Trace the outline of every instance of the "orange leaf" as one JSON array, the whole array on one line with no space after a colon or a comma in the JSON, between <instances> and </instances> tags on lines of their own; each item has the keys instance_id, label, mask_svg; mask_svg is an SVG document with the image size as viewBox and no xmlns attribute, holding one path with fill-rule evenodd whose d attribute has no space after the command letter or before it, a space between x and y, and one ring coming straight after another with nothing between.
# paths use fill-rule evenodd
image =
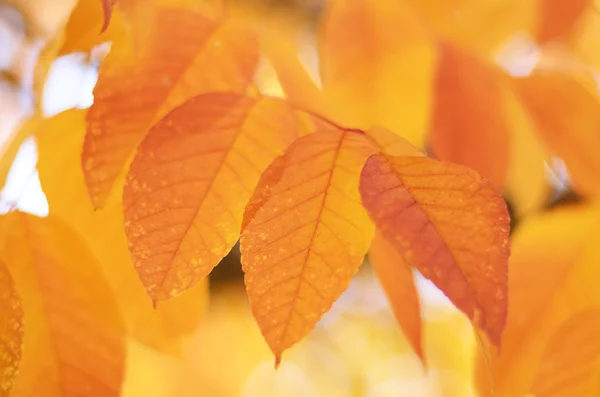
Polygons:
<instances>
[{"instance_id":1,"label":"orange leaf","mask_svg":"<svg viewBox=\"0 0 600 397\"><path fill-rule=\"evenodd\" d=\"M24 331L23 326L23 314L21 298L16 291L14 281L5 264L0 262L0 285L2 292L0 299L0 355L2 358L0 365L1 372L0 379L0 396L9 396L18 373L21 359L23 338Z\"/></svg>"},{"instance_id":2,"label":"orange leaf","mask_svg":"<svg viewBox=\"0 0 600 397\"><path fill-rule=\"evenodd\" d=\"M374 0L338 0L331 2L321 27L319 54L323 91L332 112L325 115L341 124L366 129L377 124L398 133L418 147L423 148L429 119L436 50L428 32L419 22L414 13L404 1Z\"/></svg>"},{"instance_id":3,"label":"orange leaf","mask_svg":"<svg viewBox=\"0 0 600 397\"><path fill-rule=\"evenodd\" d=\"M27 328L25 335L22 363L12 396L24 396L41 395L50 397L83 395L90 396L119 396L124 375L126 353L123 326L116 302L97 265L94 256L81 241L76 233L54 218L40 218L20 213L12 213L2 218L2 242L1 254L14 277L18 292L22 298Z\"/></svg>"},{"instance_id":4,"label":"orange leaf","mask_svg":"<svg viewBox=\"0 0 600 397\"><path fill-rule=\"evenodd\" d=\"M521 98L533 117L537 126L537 131L552 152L561 157L565 162L575 185L581 192L596 194L600 192L599 186L597 182L600 175L600 158L597 154L597 149L600 145L600 103L598 97L593 93L592 88L583 85L571 75L551 72L539 71L525 78L515 79L515 85Z\"/></svg>"},{"instance_id":5,"label":"orange leaf","mask_svg":"<svg viewBox=\"0 0 600 397\"><path fill-rule=\"evenodd\" d=\"M491 181L500 189L505 185L509 158L509 138L507 124L503 113L499 72L470 54L450 44L443 43L439 45L440 57L435 81L434 100L430 138L431 149L437 158L465 165L476 170Z\"/></svg>"},{"instance_id":6,"label":"orange leaf","mask_svg":"<svg viewBox=\"0 0 600 397\"><path fill-rule=\"evenodd\" d=\"M541 364L530 391L539 397L583 397L595 395L598 391L597 379L593 376L598 369L600 354L600 344L598 340L598 334L600 330L600 311L597 307L573 315L557 330L549 341L541 361Z\"/></svg>"},{"instance_id":7,"label":"orange leaf","mask_svg":"<svg viewBox=\"0 0 600 397\"><path fill-rule=\"evenodd\" d=\"M186 9L159 8L149 17L147 13L132 13L132 41L120 41L113 43L113 49L101 66L97 85L94 90L95 101L89 111L87 119L88 129L83 150L82 159L88 190L95 207L102 207L114 184L124 170L131 155L149 129L169 111L186 100L202 92L219 91L243 92L253 75L258 59L257 42L252 33L231 23L219 24Z\"/></svg>"},{"instance_id":8,"label":"orange leaf","mask_svg":"<svg viewBox=\"0 0 600 397\"><path fill-rule=\"evenodd\" d=\"M488 56L492 55L501 48L511 36L524 31L528 31L532 28L537 11L536 6L537 0L530 1L514 0L483 1L477 0L403 0L412 6L426 24L443 39L460 45L473 52Z\"/></svg>"},{"instance_id":9,"label":"orange leaf","mask_svg":"<svg viewBox=\"0 0 600 397\"><path fill-rule=\"evenodd\" d=\"M197 328L208 302L208 293L207 282L201 283L185 294L162 305L155 310L137 276L131 258L123 225L122 196L121 192L115 192L109 199L104 209L95 211L88 198L82 170L80 166L80 152L85 133L85 110L73 109L41 121L34 130L36 137L39 156L38 167L41 185L48 202L50 215L60 219L76 230L85 241L98 259L98 263L116 297L129 335L144 344L168 353L178 353L180 336L189 334Z\"/></svg>"},{"instance_id":10,"label":"orange leaf","mask_svg":"<svg viewBox=\"0 0 600 397\"><path fill-rule=\"evenodd\" d=\"M542 44L565 35L569 33L574 27L579 19L590 3L590 0L539 0L539 20L536 35L537 41Z\"/></svg>"},{"instance_id":11,"label":"orange leaf","mask_svg":"<svg viewBox=\"0 0 600 397\"><path fill-rule=\"evenodd\" d=\"M395 316L412 347L424 363L425 360L422 343L422 328L419 296L415 286L412 271L404 259L377 229L369 251L369 259L387 296Z\"/></svg>"},{"instance_id":12,"label":"orange leaf","mask_svg":"<svg viewBox=\"0 0 600 397\"><path fill-rule=\"evenodd\" d=\"M294 114L285 102L275 99L256 100L235 94L216 93L199 96L178 107L152 129L140 146L128 174L123 197L126 230L135 267L148 293L155 303L176 296L207 276L238 240L244 208L250 198L262 172L274 158L286 148L296 137Z\"/></svg>"},{"instance_id":13,"label":"orange leaf","mask_svg":"<svg viewBox=\"0 0 600 397\"><path fill-rule=\"evenodd\" d=\"M537 397L583 397L596 395L598 391L597 377L593 376L597 374L600 362L600 341L598 337L600 330L600 309L594 308L573 315L554 333L547 346L531 389L532 393Z\"/></svg>"},{"instance_id":14,"label":"orange leaf","mask_svg":"<svg viewBox=\"0 0 600 397\"><path fill-rule=\"evenodd\" d=\"M411 266L415 267L426 277L435 283L473 322L484 330L497 345L500 341L500 336L505 324L507 305L507 264L509 253L509 216L503 199L493 188L490 183L468 168L423 157L388 157L378 154L370 157L362 171L360 189L363 202L373 220L382 233Z\"/></svg>"},{"instance_id":15,"label":"orange leaf","mask_svg":"<svg viewBox=\"0 0 600 397\"><path fill-rule=\"evenodd\" d=\"M299 139L280 157L272 163L262 177L248 207L254 216L245 216L246 226L241 238L242 263L248 294L255 317L267 342L276 357L276 363L280 363L282 352L306 336L345 289L362 262L372 237L373 227L360 203L358 180L361 168L372 149L363 134L333 128L329 131L319 132Z\"/></svg>"},{"instance_id":16,"label":"orange leaf","mask_svg":"<svg viewBox=\"0 0 600 397\"><path fill-rule=\"evenodd\" d=\"M566 42L566 49L569 50L569 57L562 57L562 59L573 60L579 62L578 66L585 66L589 67L593 70L598 70L600 65L597 48L597 38L600 31L600 13L596 4L592 4L588 11L583 13L581 17L578 21L576 29L572 33Z\"/></svg>"},{"instance_id":17,"label":"orange leaf","mask_svg":"<svg viewBox=\"0 0 600 397\"><path fill-rule=\"evenodd\" d=\"M102 4L96 1L84 0L79 0L72 12L64 28L59 37L62 42L62 46L59 51L58 55L62 55L74 52L85 51L89 51L95 46L103 42L110 42L118 39L125 34L124 26L119 14L108 16L112 19L109 26L105 14L107 10L106 5L110 6L116 0L103 0Z\"/></svg>"},{"instance_id":18,"label":"orange leaf","mask_svg":"<svg viewBox=\"0 0 600 397\"><path fill-rule=\"evenodd\" d=\"M596 265L600 259L600 247L592 237L600 224L600 212L597 206L571 206L529 218L518 227L513 237L509 276L509 310L505 330L502 336L502 347L499 355L492 355L492 363L494 387L494 397L511 397L528 393L545 348L551 336L565 320L574 313L600 305L600 292L595 282L600 276L600 268ZM478 385L483 396L487 396L489 388L484 377ZM487 371L488 366L480 362L480 372Z\"/></svg>"}]
</instances>

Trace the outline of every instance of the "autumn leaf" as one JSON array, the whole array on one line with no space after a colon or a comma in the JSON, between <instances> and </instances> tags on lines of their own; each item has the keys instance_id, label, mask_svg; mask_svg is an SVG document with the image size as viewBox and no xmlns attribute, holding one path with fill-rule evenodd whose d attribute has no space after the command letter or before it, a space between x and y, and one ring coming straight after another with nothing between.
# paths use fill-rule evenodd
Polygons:
<instances>
[{"instance_id":1,"label":"autumn leaf","mask_svg":"<svg viewBox=\"0 0 600 397\"><path fill-rule=\"evenodd\" d=\"M408 263L437 285L472 321L486 332L494 343L499 344L506 317L507 305L507 274L509 219L505 203L489 182L483 179L474 171L465 167L422 157L405 156L399 157L376 154L368 159L361 174L360 189L363 204L377 227Z\"/></svg>"},{"instance_id":2,"label":"autumn leaf","mask_svg":"<svg viewBox=\"0 0 600 397\"><path fill-rule=\"evenodd\" d=\"M408 5L401 1L375 0L338 0L330 3L320 28L319 47L320 72L324 95L333 112L325 115L339 124L365 129L378 125L399 133L417 147L423 148L429 119L429 109L432 103L431 94L436 52L432 38L418 20Z\"/></svg>"},{"instance_id":3,"label":"autumn leaf","mask_svg":"<svg viewBox=\"0 0 600 397\"><path fill-rule=\"evenodd\" d=\"M102 2L86 0L79 0L71 13L63 31L58 36L62 44L57 56L77 52L88 52L97 45L104 42L110 42L121 39L125 32L125 28L121 16L117 13L112 15L112 7L116 0L102 0ZM109 12L110 26L107 17L107 11Z\"/></svg>"},{"instance_id":4,"label":"autumn leaf","mask_svg":"<svg viewBox=\"0 0 600 397\"><path fill-rule=\"evenodd\" d=\"M569 35L576 26L584 12L590 4L590 0L538 0L525 2L517 0L505 0L489 2L483 2L476 0L408 0L409 4L417 11L419 15L441 38L460 45L475 53L491 56L503 46L513 36L519 33L528 32L538 43L543 44Z\"/></svg>"},{"instance_id":5,"label":"autumn leaf","mask_svg":"<svg viewBox=\"0 0 600 397\"><path fill-rule=\"evenodd\" d=\"M575 26L581 16L591 2L590 0L539 0L539 9L538 24L535 37L542 44L561 37L569 33Z\"/></svg>"},{"instance_id":6,"label":"autumn leaf","mask_svg":"<svg viewBox=\"0 0 600 397\"><path fill-rule=\"evenodd\" d=\"M465 165L478 171L500 189L505 185L509 160L509 138L507 122L503 115L501 84L502 80L499 72L489 65L457 47L442 42L439 46L439 58L435 81L431 128L429 136L429 142L434 156L439 159Z\"/></svg>"},{"instance_id":7,"label":"autumn leaf","mask_svg":"<svg viewBox=\"0 0 600 397\"><path fill-rule=\"evenodd\" d=\"M525 78L515 79L515 86L521 99L530 112L536 124L538 134L543 138L550 151L559 156L565 161L576 188L586 194L596 194L600 192L597 181L600 174L600 160L595 149L600 145L600 138L597 133L600 128L600 102L598 96L594 93L597 88L582 84L575 76L549 71L538 71Z\"/></svg>"},{"instance_id":8,"label":"autumn leaf","mask_svg":"<svg viewBox=\"0 0 600 397\"><path fill-rule=\"evenodd\" d=\"M17 290L22 298L27 328L25 335L22 363L12 396L42 395L47 396L119 396L124 374L125 358L124 330L117 304L97 265L95 258L76 234L64 224L52 217L44 219L21 213L12 213L2 218L2 245L0 254L8 266L15 280Z\"/></svg>"},{"instance_id":9,"label":"autumn leaf","mask_svg":"<svg viewBox=\"0 0 600 397\"><path fill-rule=\"evenodd\" d=\"M253 217L245 219L247 223L241 238L242 263L247 290L253 313L266 340L279 363L283 352L308 334L322 316L345 289L363 261L372 237L373 227L360 203L358 191L358 178L364 161L372 149L363 134L331 127L331 131L322 131L301 138L291 145L282 157L275 160L263 175L249 204Z\"/></svg>"},{"instance_id":10,"label":"autumn leaf","mask_svg":"<svg viewBox=\"0 0 600 397\"><path fill-rule=\"evenodd\" d=\"M319 114L330 114L331 110L321 91L317 86L302 63L298 60L297 50L290 42L275 35L270 31L259 36L262 51L272 64L275 73L287 100L293 105L304 110Z\"/></svg>"},{"instance_id":11,"label":"autumn leaf","mask_svg":"<svg viewBox=\"0 0 600 397\"><path fill-rule=\"evenodd\" d=\"M443 40L453 43L465 48L472 54L480 54L484 56L492 56L513 35L518 32L531 31L537 11L537 0L525 2L518 0L485 1L473 0L403 0L410 4L423 22Z\"/></svg>"},{"instance_id":12,"label":"autumn leaf","mask_svg":"<svg viewBox=\"0 0 600 397\"><path fill-rule=\"evenodd\" d=\"M273 65L287 99L292 103L315 113L321 114L340 124L367 129L374 125L386 127L422 149L428 140L435 157L474 168L490 180L499 188L504 188L511 161L511 125L505 114L505 85L503 73L490 63L449 41L434 41L432 33L422 25L409 5L402 2L372 1L333 1L325 15L320 37L320 74L323 90L319 91L293 52L293 46L276 38L266 37L262 39L263 48ZM348 37L348 23L356 27L357 37Z\"/></svg>"},{"instance_id":13,"label":"autumn leaf","mask_svg":"<svg viewBox=\"0 0 600 397\"><path fill-rule=\"evenodd\" d=\"M574 30L561 48L561 58L564 59L574 60L584 67L589 67L593 70L598 69L600 59L596 50L597 47L596 42L600 28L600 12L598 12L598 7L593 4L586 12L582 13Z\"/></svg>"},{"instance_id":14,"label":"autumn leaf","mask_svg":"<svg viewBox=\"0 0 600 397\"><path fill-rule=\"evenodd\" d=\"M600 255L599 247L593 239L589 239L600 223L600 213L595 205L562 207L548 213L529 218L519 226L513 239L511 260L509 266L509 309L506 327L502 339L501 355L491 354L495 397L522 395L528 392L540 365L543 353L552 335L573 314L599 305L600 295L594 281L599 278L599 270L596 264ZM478 387L483 396L490 395L486 377L479 378ZM480 373L488 371L480 358L478 369Z\"/></svg>"},{"instance_id":15,"label":"autumn leaf","mask_svg":"<svg viewBox=\"0 0 600 397\"><path fill-rule=\"evenodd\" d=\"M597 336L600 331L600 311L597 307L574 315L564 322L558 330L554 333L547 346L531 389L532 394L541 397L559 397L563 396L582 397L594 395L598 390L598 380L597 375L600 362L600 347Z\"/></svg>"},{"instance_id":16,"label":"autumn leaf","mask_svg":"<svg viewBox=\"0 0 600 397\"><path fill-rule=\"evenodd\" d=\"M425 362L422 344L422 333L421 314L419 296L415 286L412 271L404 259L379 231L377 231L369 249L369 259L387 296L395 316L416 354Z\"/></svg>"},{"instance_id":17,"label":"autumn leaf","mask_svg":"<svg viewBox=\"0 0 600 397\"><path fill-rule=\"evenodd\" d=\"M16 290L13 279L8 269L4 263L0 263L0 285L3 291L0 297L0 355L2 359L0 363L0 367L2 371L0 378L0 396L9 396L14 386L15 380L18 374L21 358L24 331L22 301Z\"/></svg>"},{"instance_id":18,"label":"autumn leaf","mask_svg":"<svg viewBox=\"0 0 600 397\"><path fill-rule=\"evenodd\" d=\"M519 218L541 211L546 202L552 188L547 179L546 161L550 161L550 155L538 137L535 122L515 92L507 87L504 91L504 113L507 120L510 145L510 158L506 184L504 190L504 197L511 203L515 216Z\"/></svg>"},{"instance_id":19,"label":"autumn leaf","mask_svg":"<svg viewBox=\"0 0 600 397\"><path fill-rule=\"evenodd\" d=\"M478 343L474 335L474 330L472 324L464 314L454 308L450 308L444 305L438 305L430 304L430 308L425 302L423 306L424 310L423 320L424 328L424 337L423 344L426 351L428 370L429 374L440 383L442 390L439 394L444 397L467 396L474 393L472 383L472 367L475 352L479 349Z\"/></svg>"},{"instance_id":20,"label":"autumn leaf","mask_svg":"<svg viewBox=\"0 0 600 397\"><path fill-rule=\"evenodd\" d=\"M142 343L170 354L179 354L180 338L193 332L198 326L208 303L208 282L202 282L182 296L165 303L154 309L136 274L128 247L124 230L121 198L122 194L118 192L110 196L105 207L101 210L95 211L89 200L80 163L80 155L85 133L85 110L72 109L42 121L31 133L35 135L39 154L38 167L41 185L48 202L50 215L60 219L69 225L80 234L98 259L98 264L110 285L117 300L129 335Z\"/></svg>"},{"instance_id":21,"label":"autumn leaf","mask_svg":"<svg viewBox=\"0 0 600 397\"><path fill-rule=\"evenodd\" d=\"M75 52L84 52L88 53L98 45L120 39L125 35L125 26L120 16L117 12L108 30L100 33L103 22L102 4L95 0L79 0L74 7L65 23L60 28L56 35L46 42L43 48L39 53L33 73L33 90L35 95L34 99L37 113L42 113L43 96L48 76L52 66L58 57Z\"/></svg>"},{"instance_id":22,"label":"autumn leaf","mask_svg":"<svg viewBox=\"0 0 600 397\"><path fill-rule=\"evenodd\" d=\"M140 146L128 174L123 196L126 231L134 264L147 291L155 303L175 297L207 276L238 240L244 210L263 169L296 138L295 119L291 109L282 101L267 98L259 100L233 94L205 94L192 99L176 109L154 127L150 131Z\"/></svg>"},{"instance_id":23,"label":"autumn leaf","mask_svg":"<svg viewBox=\"0 0 600 397\"><path fill-rule=\"evenodd\" d=\"M96 208L102 207L119 176L123 173L130 157L149 129L175 107L191 97L203 92L218 91L243 92L252 78L258 59L257 43L252 33L229 22L220 24L184 8L158 8L150 21L145 19L146 13L134 14L130 23L135 34L131 39L113 43L113 49L101 66L97 85L94 90L95 100L87 116L88 131L84 144L82 163L89 193ZM136 43L133 51L131 43Z\"/></svg>"}]
</instances>

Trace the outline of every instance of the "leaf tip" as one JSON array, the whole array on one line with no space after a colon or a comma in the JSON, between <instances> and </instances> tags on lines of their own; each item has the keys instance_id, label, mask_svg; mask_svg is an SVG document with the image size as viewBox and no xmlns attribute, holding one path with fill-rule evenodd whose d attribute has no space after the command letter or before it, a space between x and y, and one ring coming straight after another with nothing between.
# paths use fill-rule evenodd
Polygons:
<instances>
[{"instance_id":1,"label":"leaf tip","mask_svg":"<svg viewBox=\"0 0 600 397\"><path fill-rule=\"evenodd\" d=\"M114 5L115 1L116 0L102 0L102 4L103 8L104 16L103 24L101 29L100 34L104 33L107 29L110 23L111 18L112 14L112 9Z\"/></svg>"},{"instance_id":2,"label":"leaf tip","mask_svg":"<svg viewBox=\"0 0 600 397\"><path fill-rule=\"evenodd\" d=\"M415 351L420 361L422 366L425 373L428 373L430 368L429 367L426 356L421 343Z\"/></svg>"},{"instance_id":3,"label":"leaf tip","mask_svg":"<svg viewBox=\"0 0 600 397\"><path fill-rule=\"evenodd\" d=\"M281 353L279 353L275 355L275 362L274 366L275 370L278 370L281 364L281 360L282 356Z\"/></svg>"}]
</instances>

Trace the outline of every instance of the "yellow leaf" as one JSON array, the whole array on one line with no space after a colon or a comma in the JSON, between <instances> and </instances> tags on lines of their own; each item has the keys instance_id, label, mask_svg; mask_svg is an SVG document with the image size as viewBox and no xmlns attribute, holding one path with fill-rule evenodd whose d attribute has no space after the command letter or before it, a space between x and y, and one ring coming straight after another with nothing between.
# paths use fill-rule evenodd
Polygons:
<instances>
[{"instance_id":1,"label":"yellow leaf","mask_svg":"<svg viewBox=\"0 0 600 397\"><path fill-rule=\"evenodd\" d=\"M395 316L416 354L425 362L422 345L421 314L419 296L415 286L411 269L404 259L379 231L377 231L369 249L369 259L387 296Z\"/></svg>"},{"instance_id":2,"label":"yellow leaf","mask_svg":"<svg viewBox=\"0 0 600 397\"><path fill-rule=\"evenodd\" d=\"M200 95L178 107L151 129L139 147L128 174L123 196L124 204L125 227L135 267L149 295L155 303L175 297L207 276L238 240L244 210L263 169L297 137L294 114L284 101L269 98L257 100L235 94L215 93Z\"/></svg>"},{"instance_id":3,"label":"yellow leaf","mask_svg":"<svg viewBox=\"0 0 600 397\"><path fill-rule=\"evenodd\" d=\"M563 55L564 59L572 55L575 59L581 61L586 65L597 71L600 66L600 59L597 49L597 39L600 32L600 13L596 4L586 12L583 13L574 31L568 41L566 41L568 53Z\"/></svg>"},{"instance_id":4,"label":"yellow leaf","mask_svg":"<svg viewBox=\"0 0 600 397\"><path fill-rule=\"evenodd\" d=\"M125 333L116 301L99 268L93 255L74 231L53 217L39 218L21 213L10 213L2 218L2 237L0 254L9 267L23 301L27 329L25 334L22 365L11 396L41 395L51 397L78 395L95 396L119 396L125 369Z\"/></svg>"},{"instance_id":5,"label":"yellow leaf","mask_svg":"<svg viewBox=\"0 0 600 397\"><path fill-rule=\"evenodd\" d=\"M360 189L363 204L377 227L405 260L438 286L474 323L485 331L497 346L505 324L507 307L507 268L509 252L509 217L504 201L491 185L474 171L468 168L423 157L376 154L368 159L361 174Z\"/></svg>"},{"instance_id":6,"label":"yellow leaf","mask_svg":"<svg viewBox=\"0 0 600 397\"><path fill-rule=\"evenodd\" d=\"M400 0L406 1L416 10L424 22L442 38L483 55L493 55L507 39L516 33L531 30L537 13L536 0L532 1L512 0L499 0L491 1L469 0Z\"/></svg>"},{"instance_id":7,"label":"yellow leaf","mask_svg":"<svg viewBox=\"0 0 600 397\"><path fill-rule=\"evenodd\" d=\"M473 334L473 327L464 314L457 310L433 305L425 309L424 328L424 344L430 376L434 378L440 385L441 391L440 395L444 397L451 397L475 395L472 385L472 369L474 357L477 347L476 341Z\"/></svg>"},{"instance_id":8,"label":"yellow leaf","mask_svg":"<svg viewBox=\"0 0 600 397\"><path fill-rule=\"evenodd\" d=\"M302 137L291 145L284 155L275 160L263 175L249 205L250 217L245 215L245 228L241 238L242 263L248 294L255 317L267 342L276 357L276 363L280 362L282 353L307 335L323 315L346 288L362 262L372 237L373 227L360 203L358 191L358 179L362 165L372 149L363 134L339 129L330 130Z\"/></svg>"},{"instance_id":9,"label":"yellow leaf","mask_svg":"<svg viewBox=\"0 0 600 397\"><path fill-rule=\"evenodd\" d=\"M596 395L598 391L598 383L597 372L600 361L600 344L597 336L600 331L600 311L597 307L576 314L567 319L552 336L546 348L530 391L537 397L583 397Z\"/></svg>"},{"instance_id":10,"label":"yellow leaf","mask_svg":"<svg viewBox=\"0 0 600 397\"><path fill-rule=\"evenodd\" d=\"M589 240L600 223L600 213L595 206L576 206L558 209L549 213L529 218L519 226L514 236L509 270L509 311L500 354L491 354L495 397L510 397L526 393L531 385L545 347L553 332L571 315L579 311L598 305L600 301L600 292L594 282L600 275L600 270L596 264L600 255L600 248L594 240ZM479 380L478 386L482 395L489 395L489 384L483 375ZM480 360L479 373L487 371L485 364Z\"/></svg>"},{"instance_id":11,"label":"yellow leaf","mask_svg":"<svg viewBox=\"0 0 600 397\"><path fill-rule=\"evenodd\" d=\"M126 34L122 19L117 12L116 17L108 30L102 33L100 32L102 24L102 12L100 2L95 0L79 0L66 21L55 36L48 40L38 56L36 65L33 72L33 90L36 96L34 100L37 112L41 113L44 89L49 72L55 60L62 55L77 52L88 52L101 43L108 42L121 38Z\"/></svg>"},{"instance_id":12,"label":"yellow leaf","mask_svg":"<svg viewBox=\"0 0 600 397\"><path fill-rule=\"evenodd\" d=\"M73 109L62 113L41 122L35 131L39 155L38 168L42 188L48 201L50 214L59 218L79 232L98 258L100 267L115 293L129 333L133 337L146 344L168 352L178 349L178 338L195 330L206 308L208 300L208 287L205 281L179 298L168 302L153 310L152 305L137 277L127 245L123 224L122 206L119 193L111 196L105 208L95 212L88 198L80 163L80 154L85 132L85 117L86 111Z\"/></svg>"},{"instance_id":13,"label":"yellow leaf","mask_svg":"<svg viewBox=\"0 0 600 397\"><path fill-rule=\"evenodd\" d=\"M2 372L0 376L0 396L9 396L12 389L13 389L15 380L18 374L21 358L24 329L22 302L20 297L17 292L13 279L7 267L4 263L0 262L0 285L2 292L0 299L0 357L2 357L0 364L0 368Z\"/></svg>"},{"instance_id":14,"label":"yellow leaf","mask_svg":"<svg viewBox=\"0 0 600 397\"><path fill-rule=\"evenodd\" d=\"M536 124L537 131L552 152L559 156L565 161L576 188L584 193L591 194L598 194L600 190L597 182L600 175L600 159L597 154L596 148L600 145L600 102L595 92L595 87L590 87L581 83L574 77L570 75L548 71L538 71L530 76L515 80L515 86L521 99L530 112Z\"/></svg>"},{"instance_id":15,"label":"yellow leaf","mask_svg":"<svg viewBox=\"0 0 600 397\"><path fill-rule=\"evenodd\" d=\"M95 100L87 116L88 129L82 155L82 163L89 193L96 208L102 207L137 146L150 128L168 112L186 100L202 92L219 91L241 92L245 90L253 75L258 59L257 42L252 33L232 23L219 24L187 9L171 8L157 8L154 13L134 13L130 24L133 37L129 40L115 42L110 53L101 66L97 85L94 90ZM137 8L145 12L144 4Z\"/></svg>"},{"instance_id":16,"label":"yellow leaf","mask_svg":"<svg viewBox=\"0 0 600 397\"><path fill-rule=\"evenodd\" d=\"M331 3L321 27L320 46L321 77L324 95L332 110L327 116L343 125L366 129L374 125L379 125L398 133L419 148L423 148L428 125L431 103L436 51L433 40L406 4L401 1L377 0L340 0Z\"/></svg>"},{"instance_id":17,"label":"yellow leaf","mask_svg":"<svg viewBox=\"0 0 600 397\"><path fill-rule=\"evenodd\" d=\"M505 189L505 196L513 206L517 218L536 212L545 204L550 188L546 175L545 161L549 160L550 156L537 133L535 122L514 91L507 85L503 90L503 99L505 116L508 124L508 132L510 136L509 163L508 174Z\"/></svg>"},{"instance_id":18,"label":"yellow leaf","mask_svg":"<svg viewBox=\"0 0 600 397\"><path fill-rule=\"evenodd\" d=\"M567 36L577 25L582 15L588 8L591 0L534 0L530 1L512 0L481 1L476 0L408 0L409 4L416 10L427 25L444 39L451 41L467 48L471 51L491 56L508 40L514 35L526 32L531 34L535 40L541 44Z\"/></svg>"},{"instance_id":19,"label":"yellow leaf","mask_svg":"<svg viewBox=\"0 0 600 397\"><path fill-rule=\"evenodd\" d=\"M64 28L64 30L60 35L64 38L58 56L74 52L88 52L97 45L103 42L110 42L121 38L125 34L125 27L119 13L114 13L109 27L104 19L103 11L108 10L102 6L109 5L115 0L103 0L103 4L96 0L79 0L72 12Z\"/></svg>"},{"instance_id":20,"label":"yellow leaf","mask_svg":"<svg viewBox=\"0 0 600 397\"><path fill-rule=\"evenodd\" d=\"M265 55L271 62L278 79L287 99L293 106L318 114L330 114L331 110L321 91L317 86L299 60L297 54L298 50L287 41L272 34L272 32L267 32L260 36L261 49Z\"/></svg>"}]
</instances>

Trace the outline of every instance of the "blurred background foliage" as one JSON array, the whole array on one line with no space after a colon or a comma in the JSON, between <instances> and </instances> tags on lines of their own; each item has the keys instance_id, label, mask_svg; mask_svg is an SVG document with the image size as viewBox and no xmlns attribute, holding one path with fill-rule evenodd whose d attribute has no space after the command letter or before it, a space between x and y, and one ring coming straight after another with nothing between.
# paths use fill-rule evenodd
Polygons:
<instances>
[{"instance_id":1,"label":"blurred background foliage","mask_svg":"<svg viewBox=\"0 0 600 397\"><path fill-rule=\"evenodd\" d=\"M210 306L198 329L184 339L181 356L172 356L132 341L131 352L143 364L128 368L124 396L169 396L327 396L378 397L403 395L410 396L474 396L472 367L477 343L467 319L451 305L435 287L416 275L423 303L426 355L429 371L425 371L398 327L376 278L368 266L364 266L347 291L306 340L291 349L278 372L273 371L273 358L251 315L244 290L238 250L237 246L210 275L211 297ZM0 198L4 209L13 206L40 215L48 214L47 204L37 178L35 140L11 135L40 105L46 117L73 107L87 108L93 100L91 92L96 80L99 62L107 48L98 48L96 53L68 53L52 62L40 104L35 103L36 84L35 67L43 58L43 51L61 29L75 4L76 0L0 0L0 154L20 150ZM497 61L516 73L524 73L542 58L527 36L507 34L529 24L534 12L523 12L531 2L507 2L500 12L489 5L496 2L481 0L481 6L464 15L451 7L432 13L427 1L413 0L423 17L455 40L469 42L475 51L488 50L492 41ZM316 80L318 73L315 29L324 9L324 0L237 0L230 3L230 12L259 21L279 34L297 38L300 58ZM546 209L583 200L568 188L568 173L558 158L547 164L548 184L552 187L542 207ZM587 65L600 66L598 52L584 39L600 32L599 14L592 10L581 17L576 32L575 48ZM258 72L258 84L265 93L282 94L272 69L265 62ZM559 48L551 47L544 53L543 62L577 68L582 66L563 61ZM491 18L510 20L503 31L486 27ZM521 217L513 213L512 228L516 227ZM481 32L488 34L479 41L471 39Z\"/></svg>"}]
</instances>

